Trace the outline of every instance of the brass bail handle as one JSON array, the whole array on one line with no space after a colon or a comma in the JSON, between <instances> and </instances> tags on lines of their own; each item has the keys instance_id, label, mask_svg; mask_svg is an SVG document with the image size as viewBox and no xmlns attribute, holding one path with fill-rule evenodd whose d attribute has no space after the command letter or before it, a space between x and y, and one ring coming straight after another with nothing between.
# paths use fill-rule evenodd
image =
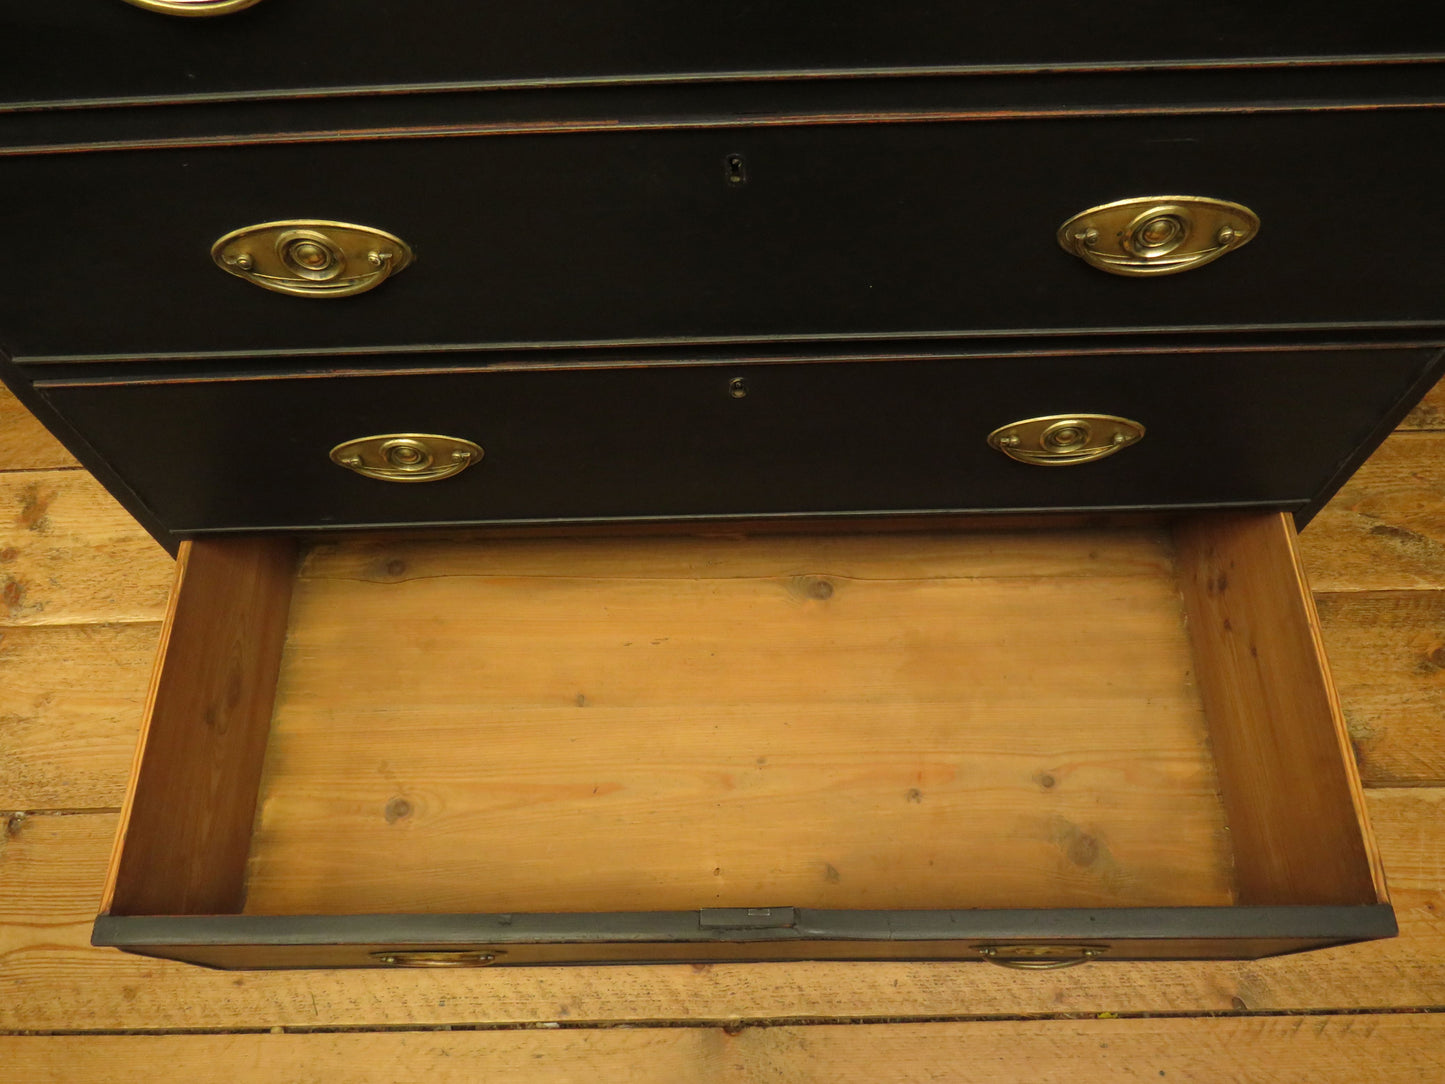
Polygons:
<instances>
[{"instance_id":1,"label":"brass bail handle","mask_svg":"<svg viewBox=\"0 0 1445 1084\"><path fill-rule=\"evenodd\" d=\"M1244 245L1260 231L1259 215L1241 204L1206 197L1186 196L1152 196L1128 199L1093 207L1071 218L1060 227L1057 238L1061 247L1096 268L1115 275L1140 277L1174 274L1201 267Z\"/></svg>"},{"instance_id":2,"label":"brass bail handle","mask_svg":"<svg viewBox=\"0 0 1445 1084\"><path fill-rule=\"evenodd\" d=\"M1138 422L1112 415L1074 414L1045 416L1021 420L996 429L987 438L989 445L1019 462L1035 466L1072 466L1095 462L1113 455L1143 439L1146 429Z\"/></svg>"},{"instance_id":3,"label":"brass bail handle","mask_svg":"<svg viewBox=\"0 0 1445 1084\"><path fill-rule=\"evenodd\" d=\"M1063 969L1083 965L1103 956L1107 949L1103 946L1015 945L999 946L982 946L977 949L985 961L1001 967L1017 970L1041 971Z\"/></svg>"},{"instance_id":4,"label":"brass bail handle","mask_svg":"<svg viewBox=\"0 0 1445 1084\"><path fill-rule=\"evenodd\" d=\"M124 0L134 6L147 10L184 17L200 17L224 15L250 7L260 0Z\"/></svg>"},{"instance_id":5,"label":"brass bail handle","mask_svg":"<svg viewBox=\"0 0 1445 1084\"><path fill-rule=\"evenodd\" d=\"M455 476L482 459L485 451L475 442L462 438L434 434L394 433L358 438L341 443L329 452L332 462L373 480L408 483L434 482Z\"/></svg>"},{"instance_id":6,"label":"brass bail handle","mask_svg":"<svg viewBox=\"0 0 1445 1084\"><path fill-rule=\"evenodd\" d=\"M212 259L223 270L264 289L294 296L314 298L343 298L372 290L413 263L413 249L395 235L373 227L328 220L282 220L244 227L219 238L212 247Z\"/></svg>"},{"instance_id":7,"label":"brass bail handle","mask_svg":"<svg viewBox=\"0 0 1445 1084\"><path fill-rule=\"evenodd\" d=\"M381 964L400 967L427 968L457 968L490 966L504 953L499 949L465 950L388 951L373 953L372 958Z\"/></svg>"}]
</instances>

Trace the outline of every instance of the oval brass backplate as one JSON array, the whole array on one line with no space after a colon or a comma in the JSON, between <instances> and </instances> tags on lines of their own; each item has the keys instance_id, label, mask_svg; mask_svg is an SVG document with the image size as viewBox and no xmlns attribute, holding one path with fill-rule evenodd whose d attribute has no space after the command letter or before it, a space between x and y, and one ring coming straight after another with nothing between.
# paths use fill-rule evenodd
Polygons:
<instances>
[{"instance_id":1,"label":"oval brass backplate","mask_svg":"<svg viewBox=\"0 0 1445 1084\"><path fill-rule=\"evenodd\" d=\"M973 946L986 961L1005 967L1022 970L1051 970L1078 966L1103 956L1108 950L1108 945L1067 945L1025 943L1021 944L979 945Z\"/></svg>"},{"instance_id":2,"label":"oval brass backplate","mask_svg":"<svg viewBox=\"0 0 1445 1084\"><path fill-rule=\"evenodd\" d=\"M379 963L392 966L438 968L478 967L487 966L495 962L498 956L504 955L504 951L497 949L479 950L431 950L419 951L403 950L376 952L371 955Z\"/></svg>"},{"instance_id":3,"label":"oval brass backplate","mask_svg":"<svg viewBox=\"0 0 1445 1084\"><path fill-rule=\"evenodd\" d=\"M198 17L223 15L255 5L260 0L126 0L126 2L138 7L167 14L189 17Z\"/></svg>"},{"instance_id":4,"label":"oval brass backplate","mask_svg":"<svg viewBox=\"0 0 1445 1084\"><path fill-rule=\"evenodd\" d=\"M1156 276L1174 274L1202 266L1247 243L1259 232L1260 219L1252 210L1238 203L1197 196L1150 196L1122 200L1088 209L1066 221L1057 232L1060 246L1100 270L1123 276Z\"/></svg>"},{"instance_id":5,"label":"oval brass backplate","mask_svg":"<svg viewBox=\"0 0 1445 1084\"><path fill-rule=\"evenodd\" d=\"M365 226L325 220L286 220L258 224L233 231L214 242L211 258L225 271L269 290L297 296L319 298L352 296L372 289L413 262L412 248L391 233Z\"/></svg>"},{"instance_id":6,"label":"oval brass backplate","mask_svg":"<svg viewBox=\"0 0 1445 1084\"><path fill-rule=\"evenodd\" d=\"M1142 424L1117 416L1090 414L1073 414L1038 417L1014 422L993 431L987 438L989 444L1019 462L1044 466L1072 466L1095 461L1111 455L1141 440L1146 432Z\"/></svg>"},{"instance_id":7,"label":"oval brass backplate","mask_svg":"<svg viewBox=\"0 0 1445 1084\"><path fill-rule=\"evenodd\" d=\"M329 452L332 461L363 476L381 481L414 483L438 481L454 476L480 460L485 453L477 443L461 438L429 434L397 433L358 438L338 445Z\"/></svg>"}]
</instances>

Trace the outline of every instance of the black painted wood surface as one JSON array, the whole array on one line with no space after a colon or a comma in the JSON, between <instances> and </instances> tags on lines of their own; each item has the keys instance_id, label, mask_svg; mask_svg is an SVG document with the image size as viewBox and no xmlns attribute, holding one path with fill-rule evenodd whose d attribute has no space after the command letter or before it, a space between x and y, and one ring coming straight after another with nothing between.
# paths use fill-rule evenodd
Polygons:
<instances>
[{"instance_id":1,"label":"black painted wood surface","mask_svg":"<svg viewBox=\"0 0 1445 1084\"><path fill-rule=\"evenodd\" d=\"M1445 327L1445 216L1399 211L1428 205L1445 155L1445 110L1360 113L680 130L122 152L4 159L0 234L16 257L0 267L0 345L21 362L37 356L484 344L839 338L1041 330L1411 323ZM1241 201L1262 216L1258 238L1208 267L1164 278L1131 280L1092 269L1057 245L1056 229L1077 211L1119 198L1180 193ZM215 238L241 226L289 217L335 219L386 228L416 247L416 264L367 295L315 301L267 292L215 268L208 253ZM746 182L730 181L727 160L740 155Z\"/></svg>"},{"instance_id":2,"label":"black painted wood surface","mask_svg":"<svg viewBox=\"0 0 1445 1084\"><path fill-rule=\"evenodd\" d=\"M448 87L342 95L263 96L217 101L205 96L158 104L94 102L67 108L0 110L0 157L134 147L257 144L297 140L344 141L382 137L407 140L489 132L611 130L626 126L667 127L745 123L758 126L837 122L871 116L898 123L918 120L1336 111L1390 107L1431 108L1445 107L1445 60L1402 63L1231 67L1143 68L1015 73L837 75L812 78L514 86L483 90Z\"/></svg>"},{"instance_id":3,"label":"black painted wood surface","mask_svg":"<svg viewBox=\"0 0 1445 1084\"><path fill-rule=\"evenodd\" d=\"M40 394L120 476L171 532L440 523L491 523L850 513L1205 507L1242 502L1291 510L1310 502L1437 362L1437 351L1400 349L1239 352L735 365L702 365L102 385L45 383ZM985 444L991 430L1028 417L1078 412L1122 415L1146 426L1145 440L1105 460L1068 469L1019 464ZM405 431L475 439L487 451L483 462L450 479L421 485L365 479L330 462L329 449L349 439Z\"/></svg>"},{"instance_id":4,"label":"black painted wood surface","mask_svg":"<svg viewBox=\"0 0 1445 1084\"><path fill-rule=\"evenodd\" d=\"M920 911L834 911L770 908L788 914L791 926L729 928L702 924L706 912L647 912L606 914L217 916L101 916L95 921L92 943L144 955L181 960L224 969L386 966L377 956L393 951L484 951L494 955L494 966L831 959L850 960L981 959L980 947L991 944L1093 945L1103 950L1097 962L1161 959L1250 959L1397 935L1396 917L1390 904L1353 906L1142 907L1138 908Z\"/></svg>"},{"instance_id":5,"label":"black painted wood surface","mask_svg":"<svg viewBox=\"0 0 1445 1084\"><path fill-rule=\"evenodd\" d=\"M760 72L917 68L1112 66L1251 61L1288 58L1445 55L1445 21L1434 7L1397 3L1371 5L1325 0L1307 6L1239 0L1203 0L1180 9L1144 0L1116 0L1104 6L1065 0L1036 0L1024 9L1005 1L900 0L890 4L807 0L702 4L685 0L434 0L412 5L380 0L264 0L253 8L217 18L181 18L144 11L116 0L10 0L0 18L6 64L0 68L0 103L60 102L81 99L152 98L435 83L539 82Z\"/></svg>"}]
</instances>

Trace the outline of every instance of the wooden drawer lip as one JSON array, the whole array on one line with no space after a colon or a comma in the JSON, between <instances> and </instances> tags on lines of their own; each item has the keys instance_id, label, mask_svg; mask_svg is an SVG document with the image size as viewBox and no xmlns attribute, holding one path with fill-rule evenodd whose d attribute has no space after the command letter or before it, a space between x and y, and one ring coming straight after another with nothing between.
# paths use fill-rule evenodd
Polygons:
<instances>
[{"instance_id":1,"label":"wooden drawer lip","mask_svg":"<svg viewBox=\"0 0 1445 1084\"><path fill-rule=\"evenodd\" d=\"M1298 509L1321 499L1349 456L1383 436L1383 425L1422 392L1445 359L1437 349L1405 348L936 359L663 365L565 370L520 370L115 384L46 382L37 390L174 533L447 524L614 523L737 518L1247 507ZM990 431L1017 420L1072 410L1117 415L1144 425L1144 441L1102 461L1059 470L1018 464L985 444ZM433 433L474 440L486 450L482 460L450 480L406 487L357 476L333 464L328 452L344 440L395 432ZM729 395L732 380L745 381L746 397Z\"/></svg>"},{"instance_id":2,"label":"wooden drawer lip","mask_svg":"<svg viewBox=\"0 0 1445 1084\"><path fill-rule=\"evenodd\" d=\"M1348 942L1397 936L1398 928L1392 905L1383 903L1351 906L1307 905L1208 907L922 911L837 911L797 909L795 925L783 928L730 929L701 927L698 912L482 915L154 916L100 915L94 922L92 944L106 947L253 945L513 945L648 942L680 943L703 942L760 943L783 941L935 941L939 940L1048 941L1216 939L1220 940L1291 939Z\"/></svg>"},{"instance_id":3,"label":"wooden drawer lip","mask_svg":"<svg viewBox=\"0 0 1445 1084\"><path fill-rule=\"evenodd\" d=\"M10 354L22 358L461 345L542 348L574 343L677 343L1045 333L1427 324L1445 323L1439 292L1418 263L1383 246L1361 246L1342 258L1335 223L1358 217L1361 208L1426 199L1425 179L1437 171L1442 109L1316 114L1039 120L1026 123L925 123L534 135L5 158L0 173L13 197L0 214L0 227L30 262L26 283L0 298L0 322ZM1055 232L1071 216L1110 200L1167 194L1163 189L1244 203L1263 216L1259 237L1209 267L1147 281L1124 279L1089 267L1059 247ZM249 225L295 215L299 201L315 214L386 230L416 248L418 261L370 293L341 301L274 294L222 272L203 255L218 237ZM363 198L298 187L298 178L377 177ZM1113 146L1169 145L1143 191L1130 160ZM1445 248L1445 228L1430 220L1417 225L1412 252ZM957 178L979 160L996 164L964 203ZM749 162L747 184L729 186L726 160L735 153ZM1307 195L1292 180L1302 170L1316 178ZM163 221L156 216L158 191L170 199ZM78 247L98 255L79 263L67 255ZM1345 158L1322 149L1347 144L1355 151Z\"/></svg>"},{"instance_id":4,"label":"wooden drawer lip","mask_svg":"<svg viewBox=\"0 0 1445 1084\"><path fill-rule=\"evenodd\" d=\"M49 0L44 6L6 16L18 70L3 98L7 104L62 103L73 100L237 98L260 94L345 92L398 84L550 85L629 79L721 78L885 69L1030 71L1075 68L1239 66L1248 64L1406 62L1445 54L1445 40L1402 19L1398 24L1361 26L1356 7L1335 0L1308 20L1272 24L1253 18L1248 33L1234 32L1238 11L1224 4L1192 14L1160 41L1154 20L1127 5L1108 15L1057 0L1032 7L1027 18L1011 10L966 13L919 2L895 5L895 18L879 19L872 4L782 18L769 8L700 12L688 5L597 0L508 6L497 12L455 0L400 31L382 0L309 0L305 3L270 2L216 19L177 19L137 10L120 3L87 4L82 0ZM289 45L327 43L301 76L285 60ZM1054 28L1044 39L1035 30L1040 24ZM397 33L405 34L407 48L396 48ZM70 64L53 64L62 49Z\"/></svg>"}]
</instances>

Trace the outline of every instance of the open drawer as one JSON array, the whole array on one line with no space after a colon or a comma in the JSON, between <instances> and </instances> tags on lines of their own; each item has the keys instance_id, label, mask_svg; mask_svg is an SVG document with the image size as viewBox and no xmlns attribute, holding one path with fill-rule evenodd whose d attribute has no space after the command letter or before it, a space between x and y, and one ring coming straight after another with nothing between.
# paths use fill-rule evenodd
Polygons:
<instances>
[{"instance_id":1,"label":"open drawer","mask_svg":"<svg viewBox=\"0 0 1445 1084\"><path fill-rule=\"evenodd\" d=\"M412 532L297 540L258 536L194 541L185 545L95 944L226 968L326 967L805 959L977 959L1034 968L1113 959L1256 957L1395 934L1394 921L1288 517L1261 513L1121 524L1077 521L853 534L528 538Z\"/></svg>"}]
</instances>

